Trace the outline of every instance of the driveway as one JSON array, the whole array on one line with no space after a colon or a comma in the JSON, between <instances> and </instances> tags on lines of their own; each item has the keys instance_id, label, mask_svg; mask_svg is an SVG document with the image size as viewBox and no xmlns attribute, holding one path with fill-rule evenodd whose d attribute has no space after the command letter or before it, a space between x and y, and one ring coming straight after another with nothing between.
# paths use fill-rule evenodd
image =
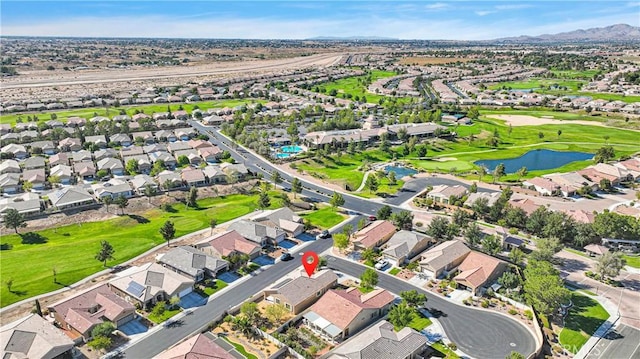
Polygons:
<instances>
[{"instance_id":1,"label":"driveway","mask_svg":"<svg viewBox=\"0 0 640 359\"><path fill-rule=\"evenodd\" d=\"M231 283L241 278L242 277L238 274L233 272L225 272L223 273L218 275L217 278L227 283Z\"/></svg>"},{"instance_id":2,"label":"driveway","mask_svg":"<svg viewBox=\"0 0 640 359\"><path fill-rule=\"evenodd\" d=\"M192 292L187 295L180 298L180 307L184 309L196 307L206 304L207 298L202 297L202 296L195 292Z\"/></svg>"},{"instance_id":3,"label":"driveway","mask_svg":"<svg viewBox=\"0 0 640 359\"><path fill-rule=\"evenodd\" d=\"M620 325L599 341L589 353L586 357L586 359L598 359L621 358L640 358L640 330L624 325Z\"/></svg>"},{"instance_id":4,"label":"driveway","mask_svg":"<svg viewBox=\"0 0 640 359\"><path fill-rule=\"evenodd\" d=\"M301 241L306 242L315 240L315 236L305 232L297 236L296 239L300 240Z\"/></svg>"},{"instance_id":5,"label":"driveway","mask_svg":"<svg viewBox=\"0 0 640 359\"><path fill-rule=\"evenodd\" d=\"M584 274L585 271L593 271L595 266L595 260L565 251L561 251L556 255L563 260L562 273L567 276L565 279L606 298L619 307L622 323L640 329L640 290L640 274L636 274L622 271L616 279L620 281L625 287L623 288L613 287L587 277Z\"/></svg>"},{"instance_id":6,"label":"driveway","mask_svg":"<svg viewBox=\"0 0 640 359\"><path fill-rule=\"evenodd\" d=\"M147 332L149 328L143 324L140 320L140 318L136 318L136 319L130 321L118 327L118 331L119 330L125 334L125 335L130 336Z\"/></svg>"},{"instance_id":7,"label":"driveway","mask_svg":"<svg viewBox=\"0 0 640 359\"><path fill-rule=\"evenodd\" d=\"M274 264L275 263L275 259L267 255L262 255L260 256L255 258L252 262L257 264L261 266L265 266Z\"/></svg>"}]
</instances>

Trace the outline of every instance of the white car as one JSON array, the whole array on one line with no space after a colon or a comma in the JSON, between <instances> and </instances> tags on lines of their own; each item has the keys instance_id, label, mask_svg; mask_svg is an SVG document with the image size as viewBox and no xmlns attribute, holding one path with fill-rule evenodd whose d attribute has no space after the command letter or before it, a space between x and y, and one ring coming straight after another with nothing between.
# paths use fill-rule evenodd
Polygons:
<instances>
[{"instance_id":1,"label":"white car","mask_svg":"<svg viewBox=\"0 0 640 359\"><path fill-rule=\"evenodd\" d=\"M386 267L389 263L387 260L383 259L381 259L375 264L375 268L379 270L381 270Z\"/></svg>"}]
</instances>

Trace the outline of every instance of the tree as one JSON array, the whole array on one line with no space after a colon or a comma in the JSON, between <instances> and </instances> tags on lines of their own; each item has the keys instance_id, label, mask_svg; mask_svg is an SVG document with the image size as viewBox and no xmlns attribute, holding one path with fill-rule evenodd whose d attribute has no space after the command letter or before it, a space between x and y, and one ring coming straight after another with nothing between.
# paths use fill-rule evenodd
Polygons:
<instances>
[{"instance_id":1,"label":"tree","mask_svg":"<svg viewBox=\"0 0 640 359\"><path fill-rule=\"evenodd\" d=\"M369 190L370 193L373 192L377 191L378 187L379 189L379 184L377 180L376 176L371 173L370 172L365 183L365 187Z\"/></svg>"},{"instance_id":2,"label":"tree","mask_svg":"<svg viewBox=\"0 0 640 359\"><path fill-rule=\"evenodd\" d=\"M559 271L554 268L549 262L545 261L530 260L524 271L525 279L524 287L525 297L528 303L534 307L537 311L546 316L552 315L561 304L565 304L569 301L570 293L568 289L564 287L563 281L559 275Z\"/></svg>"},{"instance_id":3,"label":"tree","mask_svg":"<svg viewBox=\"0 0 640 359\"><path fill-rule=\"evenodd\" d=\"M291 183L291 189L294 195L294 199L296 198L296 194L297 194L301 193L303 188L302 183L297 177L294 177Z\"/></svg>"},{"instance_id":4,"label":"tree","mask_svg":"<svg viewBox=\"0 0 640 359\"><path fill-rule=\"evenodd\" d=\"M518 181L520 181L522 177L524 177L528 174L528 170L527 167L523 166L516 172L518 177Z\"/></svg>"},{"instance_id":5,"label":"tree","mask_svg":"<svg viewBox=\"0 0 640 359\"><path fill-rule=\"evenodd\" d=\"M330 205L334 208L340 207L340 206L344 205L345 201L343 197L340 193L336 192L334 192L330 201Z\"/></svg>"},{"instance_id":6,"label":"tree","mask_svg":"<svg viewBox=\"0 0 640 359\"><path fill-rule=\"evenodd\" d=\"M361 288L366 289L372 289L377 285L378 281L378 273L374 270L370 268L369 268L364 271L360 277L361 283Z\"/></svg>"},{"instance_id":7,"label":"tree","mask_svg":"<svg viewBox=\"0 0 640 359\"><path fill-rule=\"evenodd\" d=\"M243 302L240 308L240 312L247 318L252 322L256 320L256 319L260 314L259 309L258 311L257 303L253 302Z\"/></svg>"},{"instance_id":8,"label":"tree","mask_svg":"<svg viewBox=\"0 0 640 359\"><path fill-rule=\"evenodd\" d=\"M527 220L526 227L527 231L535 235L541 235L546 222L547 217L549 213L544 206L540 206L533 212L529 215Z\"/></svg>"},{"instance_id":9,"label":"tree","mask_svg":"<svg viewBox=\"0 0 640 359\"><path fill-rule=\"evenodd\" d=\"M10 228L14 229L16 234L18 233L18 228L23 228L27 226L26 221L23 214L19 213L15 208L9 208L5 213L4 221L6 226Z\"/></svg>"},{"instance_id":10,"label":"tree","mask_svg":"<svg viewBox=\"0 0 640 359\"><path fill-rule=\"evenodd\" d=\"M561 133L562 135L562 130L559 129L557 132L558 139L559 137L560 139Z\"/></svg>"},{"instance_id":11,"label":"tree","mask_svg":"<svg viewBox=\"0 0 640 359\"><path fill-rule=\"evenodd\" d=\"M511 227L515 227L523 230L526 226L527 220L527 215L525 211L521 208L508 205L504 217L507 226Z\"/></svg>"},{"instance_id":12,"label":"tree","mask_svg":"<svg viewBox=\"0 0 640 359\"><path fill-rule=\"evenodd\" d=\"M349 239L347 235L343 233L335 233L333 236L333 244L339 251L343 251L345 249L349 246Z\"/></svg>"},{"instance_id":13,"label":"tree","mask_svg":"<svg viewBox=\"0 0 640 359\"><path fill-rule=\"evenodd\" d=\"M614 252L608 251L603 254L598 260L596 264L595 271L599 274L601 281L608 277L611 278L616 277L624 267L626 265L626 261L623 256L622 252Z\"/></svg>"},{"instance_id":14,"label":"tree","mask_svg":"<svg viewBox=\"0 0 640 359\"><path fill-rule=\"evenodd\" d=\"M121 209L121 214L124 215L124 209L129 205L128 200L124 195L120 195L115 199L114 203Z\"/></svg>"},{"instance_id":15,"label":"tree","mask_svg":"<svg viewBox=\"0 0 640 359\"><path fill-rule=\"evenodd\" d=\"M427 229L427 234L434 238L439 239L443 239L446 237L449 224L449 220L447 218L440 216L436 216L429 225Z\"/></svg>"},{"instance_id":16,"label":"tree","mask_svg":"<svg viewBox=\"0 0 640 359\"><path fill-rule=\"evenodd\" d=\"M398 229L405 230L411 230L413 224L413 220L414 216L411 212L406 210L402 210L402 211L392 214L390 218L393 223Z\"/></svg>"},{"instance_id":17,"label":"tree","mask_svg":"<svg viewBox=\"0 0 640 359\"><path fill-rule=\"evenodd\" d=\"M108 241L102 240L101 243L101 248L99 252L95 255L95 259L101 262L103 262L103 266L106 267L106 264L107 260L111 260L116 259L112 256L115 252L114 248L112 246Z\"/></svg>"},{"instance_id":18,"label":"tree","mask_svg":"<svg viewBox=\"0 0 640 359\"><path fill-rule=\"evenodd\" d=\"M396 173L393 171L389 171L388 175L387 175L389 182L390 185L395 185L397 182Z\"/></svg>"},{"instance_id":19,"label":"tree","mask_svg":"<svg viewBox=\"0 0 640 359\"><path fill-rule=\"evenodd\" d=\"M485 217L490 211L490 207L488 203L489 203L487 198L483 197L477 199L472 203L471 208L477 216L481 217Z\"/></svg>"},{"instance_id":20,"label":"tree","mask_svg":"<svg viewBox=\"0 0 640 359\"><path fill-rule=\"evenodd\" d=\"M423 307L427 301L426 295L422 293L419 293L415 290L411 290L407 291L400 292L400 296L407 305L414 308Z\"/></svg>"},{"instance_id":21,"label":"tree","mask_svg":"<svg viewBox=\"0 0 640 359\"><path fill-rule=\"evenodd\" d=\"M375 252L376 251L371 248L367 248L363 250L361 254L361 258L365 261L368 261L375 262L379 256L379 254Z\"/></svg>"},{"instance_id":22,"label":"tree","mask_svg":"<svg viewBox=\"0 0 640 359\"><path fill-rule=\"evenodd\" d=\"M261 192L259 195L258 203L257 203L259 208L264 210L264 209L269 207L271 204L269 196L267 192Z\"/></svg>"},{"instance_id":23,"label":"tree","mask_svg":"<svg viewBox=\"0 0 640 359\"><path fill-rule=\"evenodd\" d=\"M217 220L215 219L211 219L209 223L210 227L211 230L210 235L213 235L213 231L214 229L217 225Z\"/></svg>"},{"instance_id":24,"label":"tree","mask_svg":"<svg viewBox=\"0 0 640 359\"><path fill-rule=\"evenodd\" d=\"M149 184L146 184L144 188L144 195L148 198L148 202L151 203L151 197L156 195L157 193L157 189Z\"/></svg>"},{"instance_id":25,"label":"tree","mask_svg":"<svg viewBox=\"0 0 640 359\"><path fill-rule=\"evenodd\" d=\"M518 248L515 248L511 250L509 254L509 258L514 264L519 266L523 264L524 254L522 250Z\"/></svg>"},{"instance_id":26,"label":"tree","mask_svg":"<svg viewBox=\"0 0 640 359\"><path fill-rule=\"evenodd\" d=\"M191 186L188 194L186 200L186 205L189 207L197 208L197 203L198 191L197 187L193 186Z\"/></svg>"},{"instance_id":27,"label":"tree","mask_svg":"<svg viewBox=\"0 0 640 359\"><path fill-rule=\"evenodd\" d=\"M357 227L359 231L367 226L367 220L365 218L361 218L358 222Z\"/></svg>"},{"instance_id":28,"label":"tree","mask_svg":"<svg viewBox=\"0 0 640 359\"><path fill-rule=\"evenodd\" d=\"M493 174L493 183L495 183L495 182L506 174L505 169L505 167L503 163L501 163L494 169Z\"/></svg>"},{"instance_id":29,"label":"tree","mask_svg":"<svg viewBox=\"0 0 640 359\"><path fill-rule=\"evenodd\" d=\"M127 173L130 175L134 175L138 174L138 169L139 171L138 165L138 161L135 159L131 159L127 161L126 166L125 168Z\"/></svg>"},{"instance_id":30,"label":"tree","mask_svg":"<svg viewBox=\"0 0 640 359\"><path fill-rule=\"evenodd\" d=\"M515 273L508 271L507 271L503 273L503 275L498 279L498 283L502 286L509 291L518 287L521 283L521 281L520 276Z\"/></svg>"},{"instance_id":31,"label":"tree","mask_svg":"<svg viewBox=\"0 0 640 359\"><path fill-rule=\"evenodd\" d=\"M525 356L519 352L513 351L504 359L525 359Z\"/></svg>"},{"instance_id":32,"label":"tree","mask_svg":"<svg viewBox=\"0 0 640 359\"><path fill-rule=\"evenodd\" d=\"M602 147L598 149L594 157L594 161L597 163L603 163L607 162L612 159L615 158L615 152L612 146L607 146Z\"/></svg>"},{"instance_id":33,"label":"tree","mask_svg":"<svg viewBox=\"0 0 640 359\"><path fill-rule=\"evenodd\" d=\"M177 308L179 305L181 300L179 296L177 295L173 295L169 300L169 301L170 308Z\"/></svg>"},{"instance_id":34,"label":"tree","mask_svg":"<svg viewBox=\"0 0 640 359\"><path fill-rule=\"evenodd\" d=\"M417 156L421 158L426 156L428 151L427 146L428 145L421 145L423 146L418 146L417 151Z\"/></svg>"},{"instance_id":35,"label":"tree","mask_svg":"<svg viewBox=\"0 0 640 359\"><path fill-rule=\"evenodd\" d=\"M112 341L110 337L97 336L99 337L95 337L87 343L87 345L95 350L99 350L98 351L107 349L112 346Z\"/></svg>"},{"instance_id":36,"label":"tree","mask_svg":"<svg viewBox=\"0 0 640 359\"><path fill-rule=\"evenodd\" d=\"M158 301L154 307L153 308L151 312L154 316L159 317L163 315L165 313L166 309L166 302L164 301Z\"/></svg>"},{"instance_id":37,"label":"tree","mask_svg":"<svg viewBox=\"0 0 640 359\"><path fill-rule=\"evenodd\" d=\"M273 322L280 323L285 316L286 316L289 311L285 308L285 306L281 304L270 304L272 305L268 305L265 309L265 315Z\"/></svg>"},{"instance_id":38,"label":"tree","mask_svg":"<svg viewBox=\"0 0 640 359\"><path fill-rule=\"evenodd\" d=\"M173 222L169 221L166 221L160 229L159 231L165 241L167 241L167 246L171 245L170 244L170 242L175 236L175 228Z\"/></svg>"},{"instance_id":39,"label":"tree","mask_svg":"<svg viewBox=\"0 0 640 359\"><path fill-rule=\"evenodd\" d=\"M190 163L189 158L185 155L180 155L177 159L178 165L181 166L188 166Z\"/></svg>"},{"instance_id":40,"label":"tree","mask_svg":"<svg viewBox=\"0 0 640 359\"><path fill-rule=\"evenodd\" d=\"M478 187L476 182L474 182L470 185L469 189L469 193L477 193Z\"/></svg>"},{"instance_id":41,"label":"tree","mask_svg":"<svg viewBox=\"0 0 640 359\"><path fill-rule=\"evenodd\" d=\"M393 324L395 329L399 330L405 327L410 324L416 314L416 310L402 301L399 305L397 305L390 310L388 315L388 319L391 324Z\"/></svg>"},{"instance_id":42,"label":"tree","mask_svg":"<svg viewBox=\"0 0 640 359\"><path fill-rule=\"evenodd\" d=\"M389 219L392 214L392 210L390 206L386 205L383 205L377 212L377 218L381 220L385 220Z\"/></svg>"},{"instance_id":43,"label":"tree","mask_svg":"<svg viewBox=\"0 0 640 359\"><path fill-rule=\"evenodd\" d=\"M539 139L543 139L545 135L544 134L541 130L538 134Z\"/></svg>"},{"instance_id":44,"label":"tree","mask_svg":"<svg viewBox=\"0 0 640 359\"><path fill-rule=\"evenodd\" d=\"M495 255L500 252L502 246L500 241L496 236L492 235L486 235L482 240L482 247L485 252L491 255Z\"/></svg>"},{"instance_id":45,"label":"tree","mask_svg":"<svg viewBox=\"0 0 640 359\"><path fill-rule=\"evenodd\" d=\"M271 178L273 183L276 185L277 185L283 182L283 179L279 171L275 170L271 173Z\"/></svg>"},{"instance_id":46,"label":"tree","mask_svg":"<svg viewBox=\"0 0 640 359\"><path fill-rule=\"evenodd\" d=\"M483 234L479 226L475 223L473 223L467 227L464 232L464 236L468 244L473 247L477 247L480 243L482 239Z\"/></svg>"},{"instance_id":47,"label":"tree","mask_svg":"<svg viewBox=\"0 0 640 359\"><path fill-rule=\"evenodd\" d=\"M474 120L478 118L480 114L479 115L479 111L477 107L473 107L469 109L467 113L467 117Z\"/></svg>"},{"instance_id":48,"label":"tree","mask_svg":"<svg viewBox=\"0 0 640 359\"><path fill-rule=\"evenodd\" d=\"M112 322L108 321L104 321L93 328L91 332L92 337L109 337L116 328L114 324Z\"/></svg>"},{"instance_id":49,"label":"tree","mask_svg":"<svg viewBox=\"0 0 640 359\"><path fill-rule=\"evenodd\" d=\"M545 261L550 262L555 254L562 250L563 246L559 239L555 238L542 238L538 240L536 246L537 250L531 253L531 258L538 261Z\"/></svg>"},{"instance_id":50,"label":"tree","mask_svg":"<svg viewBox=\"0 0 640 359\"><path fill-rule=\"evenodd\" d=\"M464 228L468 225L471 216L468 212L460 208L456 208L453 213L452 216L452 222L454 223L458 226Z\"/></svg>"}]
</instances>

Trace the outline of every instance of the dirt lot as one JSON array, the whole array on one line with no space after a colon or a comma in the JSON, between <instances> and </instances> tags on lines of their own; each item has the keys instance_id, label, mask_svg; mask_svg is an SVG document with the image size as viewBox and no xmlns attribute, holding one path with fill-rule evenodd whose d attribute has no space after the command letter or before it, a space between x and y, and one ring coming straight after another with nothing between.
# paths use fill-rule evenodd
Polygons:
<instances>
[{"instance_id":1,"label":"dirt lot","mask_svg":"<svg viewBox=\"0 0 640 359\"><path fill-rule=\"evenodd\" d=\"M607 127L605 123L594 121L570 120L561 120L552 118L544 117L537 117L525 115L488 115L487 117L506 121L506 125L507 124L514 126L533 126L551 124L578 124L594 126L598 126Z\"/></svg>"}]
</instances>

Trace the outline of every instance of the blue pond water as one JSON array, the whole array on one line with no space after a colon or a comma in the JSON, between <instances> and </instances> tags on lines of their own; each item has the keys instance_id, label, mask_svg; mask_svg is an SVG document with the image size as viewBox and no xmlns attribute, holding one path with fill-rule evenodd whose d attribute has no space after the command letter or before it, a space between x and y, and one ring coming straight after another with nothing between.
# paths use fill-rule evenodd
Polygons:
<instances>
[{"instance_id":1,"label":"blue pond water","mask_svg":"<svg viewBox=\"0 0 640 359\"><path fill-rule=\"evenodd\" d=\"M589 153L581 152L563 152L543 149L530 151L519 157L510 159L488 160L479 160L474 163L479 166L485 166L489 171L493 171L500 163L504 164L506 173L514 173L524 166L530 171L537 170L545 170L560 167L572 162L592 159L594 155Z\"/></svg>"},{"instance_id":2,"label":"blue pond water","mask_svg":"<svg viewBox=\"0 0 640 359\"><path fill-rule=\"evenodd\" d=\"M395 172L396 178L401 178L403 177L412 175L417 173L417 171L413 170L414 169L404 167L396 166L389 166L391 165L384 167L384 171L388 173L392 171Z\"/></svg>"}]
</instances>

